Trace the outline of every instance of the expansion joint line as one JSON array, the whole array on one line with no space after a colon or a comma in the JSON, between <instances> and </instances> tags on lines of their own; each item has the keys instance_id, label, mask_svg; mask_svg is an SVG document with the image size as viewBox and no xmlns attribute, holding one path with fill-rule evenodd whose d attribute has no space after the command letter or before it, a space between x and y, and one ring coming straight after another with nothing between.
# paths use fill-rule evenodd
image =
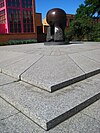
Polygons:
<instances>
[{"instance_id":1,"label":"expansion joint line","mask_svg":"<svg viewBox=\"0 0 100 133\"><path fill-rule=\"evenodd\" d=\"M99 61L96 61L96 60L89 57L83 54L81 55L97 63L100 63Z\"/></svg>"},{"instance_id":2,"label":"expansion joint line","mask_svg":"<svg viewBox=\"0 0 100 133\"><path fill-rule=\"evenodd\" d=\"M19 75L19 82L21 79L21 75L24 73L35 64L40 60L41 60L41 57L42 59L44 55L42 56L35 62L31 65L29 66L31 67L29 67L25 70Z\"/></svg>"},{"instance_id":3,"label":"expansion joint line","mask_svg":"<svg viewBox=\"0 0 100 133\"><path fill-rule=\"evenodd\" d=\"M84 73L85 75L85 71L73 60L68 54L67 56L78 66Z\"/></svg>"},{"instance_id":4,"label":"expansion joint line","mask_svg":"<svg viewBox=\"0 0 100 133\"><path fill-rule=\"evenodd\" d=\"M95 120L99 123L100 123L100 120L96 119L96 118L89 115L85 113L81 112L81 114L86 115L86 116ZM94 104L94 103L93 102L93 104ZM92 106L92 105L91 104L91 106Z\"/></svg>"},{"instance_id":5,"label":"expansion joint line","mask_svg":"<svg viewBox=\"0 0 100 133\"><path fill-rule=\"evenodd\" d=\"M4 120L9 119L9 118L14 116L20 113L21 112L17 112L17 113L10 115L8 117L0 119L1 121Z\"/></svg>"}]
</instances>

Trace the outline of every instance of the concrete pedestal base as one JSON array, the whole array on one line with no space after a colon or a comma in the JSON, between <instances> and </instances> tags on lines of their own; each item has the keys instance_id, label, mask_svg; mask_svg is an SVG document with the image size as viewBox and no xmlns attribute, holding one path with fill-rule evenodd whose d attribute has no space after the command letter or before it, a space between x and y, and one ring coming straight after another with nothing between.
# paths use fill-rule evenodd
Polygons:
<instances>
[{"instance_id":1,"label":"concrete pedestal base","mask_svg":"<svg viewBox=\"0 0 100 133\"><path fill-rule=\"evenodd\" d=\"M65 42L45 42L44 45L67 45L67 43Z\"/></svg>"}]
</instances>

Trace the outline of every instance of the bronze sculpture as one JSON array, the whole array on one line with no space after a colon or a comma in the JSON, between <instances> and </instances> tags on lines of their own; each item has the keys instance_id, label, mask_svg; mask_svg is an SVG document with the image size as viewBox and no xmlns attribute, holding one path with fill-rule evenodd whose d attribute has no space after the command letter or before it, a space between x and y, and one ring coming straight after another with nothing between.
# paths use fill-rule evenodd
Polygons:
<instances>
[{"instance_id":1,"label":"bronze sculpture","mask_svg":"<svg viewBox=\"0 0 100 133\"><path fill-rule=\"evenodd\" d=\"M64 31L66 24L66 14L64 10L57 8L56 8L49 10L47 13L46 18L47 22L49 25L47 32L47 36L46 41L49 42L64 42Z\"/></svg>"}]
</instances>

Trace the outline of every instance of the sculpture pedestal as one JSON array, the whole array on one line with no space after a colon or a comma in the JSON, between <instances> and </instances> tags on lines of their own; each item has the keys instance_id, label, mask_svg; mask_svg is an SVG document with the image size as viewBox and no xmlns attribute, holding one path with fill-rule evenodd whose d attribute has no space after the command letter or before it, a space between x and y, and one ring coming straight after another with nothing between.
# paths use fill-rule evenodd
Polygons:
<instances>
[{"instance_id":1,"label":"sculpture pedestal","mask_svg":"<svg viewBox=\"0 0 100 133\"><path fill-rule=\"evenodd\" d=\"M45 42L44 45L66 45L68 43L64 42Z\"/></svg>"}]
</instances>

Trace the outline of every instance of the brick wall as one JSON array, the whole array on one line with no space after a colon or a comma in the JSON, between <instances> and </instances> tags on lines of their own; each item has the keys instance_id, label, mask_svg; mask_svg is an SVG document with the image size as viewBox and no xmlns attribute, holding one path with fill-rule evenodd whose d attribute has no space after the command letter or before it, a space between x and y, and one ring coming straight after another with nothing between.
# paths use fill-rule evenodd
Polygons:
<instances>
[{"instance_id":1,"label":"brick wall","mask_svg":"<svg viewBox=\"0 0 100 133\"><path fill-rule=\"evenodd\" d=\"M34 33L25 33L21 34L23 33L19 34L20 33L16 34L0 34L0 42L6 42L10 40L20 40L33 39L37 39L37 35Z\"/></svg>"}]
</instances>

